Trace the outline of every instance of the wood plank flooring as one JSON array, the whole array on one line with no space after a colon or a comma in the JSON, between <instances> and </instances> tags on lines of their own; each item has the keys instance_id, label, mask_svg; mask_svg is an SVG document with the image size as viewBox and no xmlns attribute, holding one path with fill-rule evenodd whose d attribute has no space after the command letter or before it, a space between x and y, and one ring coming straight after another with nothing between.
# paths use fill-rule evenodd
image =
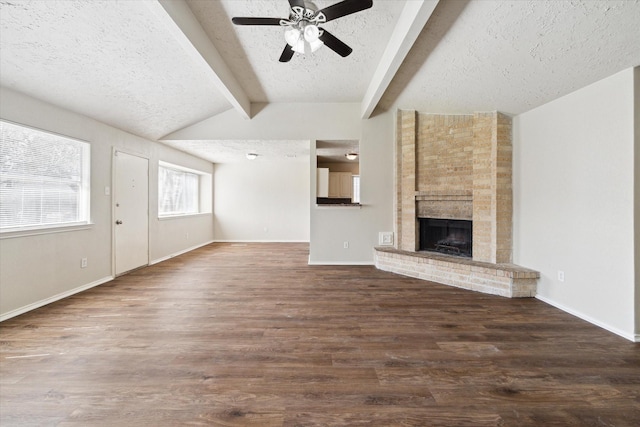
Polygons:
<instances>
[{"instance_id":1,"label":"wood plank flooring","mask_svg":"<svg viewBox=\"0 0 640 427\"><path fill-rule=\"evenodd\" d=\"M214 244L135 272L88 291L0 324L0 425L5 426L553 426L640 426L640 347L534 299L508 299L461 290L379 271L370 266L309 266L307 244Z\"/></svg>"}]
</instances>

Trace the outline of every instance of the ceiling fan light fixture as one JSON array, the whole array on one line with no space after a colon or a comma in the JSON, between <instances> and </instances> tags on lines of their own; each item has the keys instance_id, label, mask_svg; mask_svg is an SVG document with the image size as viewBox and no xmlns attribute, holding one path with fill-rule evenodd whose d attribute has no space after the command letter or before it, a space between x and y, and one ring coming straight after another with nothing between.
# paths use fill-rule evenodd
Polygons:
<instances>
[{"instance_id":1,"label":"ceiling fan light fixture","mask_svg":"<svg viewBox=\"0 0 640 427\"><path fill-rule=\"evenodd\" d=\"M258 154L251 152L246 154L246 158L250 160L255 160L258 156Z\"/></svg>"},{"instance_id":2,"label":"ceiling fan light fixture","mask_svg":"<svg viewBox=\"0 0 640 427\"><path fill-rule=\"evenodd\" d=\"M356 153L348 153L344 156L349 160L356 160L358 156L358 154Z\"/></svg>"},{"instance_id":3,"label":"ceiling fan light fixture","mask_svg":"<svg viewBox=\"0 0 640 427\"><path fill-rule=\"evenodd\" d=\"M292 48L296 46L300 40L301 38L301 31L294 27L288 27L285 31L285 40Z\"/></svg>"},{"instance_id":4,"label":"ceiling fan light fixture","mask_svg":"<svg viewBox=\"0 0 640 427\"><path fill-rule=\"evenodd\" d=\"M233 17L232 22L236 25L280 26L285 28L285 39L287 44L279 57L279 62L289 62L295 53L303 54L308 51L313 52L325 45L339 55L345 57L351 54L352 50L349 46L318 25L373 7L373 0L343 0L320 9L310 0L288 0L290 8L288 18L255 17Z\"/></svg>"},{"instance_id":5,"label":"ceiling fan light fixture","mask_svg":"<svg viewBox=\"0 0 640 427\"><path fill-rule=\"evenodd\" d=\"M312 53L315 52L325 44L319 39L320 34L320 29L315 25L311 24L307 24L304 29L303 36L304 34L304 40L307 42L308 46Z\"/></svg>"},{"instance_id":6,"label":"ceiling fan light fixture","mask_svg":"<svg viewBox=\"0 0 640 427\"><path fill-rule=\"evenodd\" d=\"M305 44L304 39L301 38L292 48L293 51L300 54L304 54L305 52Z\"/></svg>"},{"instance_id":7,"label":"ceiling fan light fixture","mask_svg":"<svg viewBox=\"0 0 640 427\"><path fill-rule=\"evenodd\" d=\"M310 24L309 24L305 26L304 31L304 36L305 40L311 44L312 44L317 41L318 41L319 37L320 34L319 29L316 25Z\"/></svg>"},{"instance_id":8,"label":"ceiling fan light fixture","mask_svg":"<svg viewBox=\"0 0 640 427\"><path fill-rule=\"evenodd\" d=\"M297 53L304 54L305 52L305 40L302 32L298 28L294 27L290 27L285 30L285 40L289 46L291 46L292 50Z\"/></svg>"},{"instance_id":9,"label":"ceiling fan light fixture","mask_svg":"<svg viewBox=\"0 0 640 427\"><path fill-rule=\"evenodd\" d=\"M325 44L319 39L320 31L316 25L311 24L307 24L303 30L293 26L288 27L285 31L285 40L295 53L303 54L306 52L315 52Z\"/></svg>"},{"instance_id":10,"label":"ceiling fan light fixture","mask_svg":"<svg viewBox=\"0 0 640 427\"><path fill-rule=\"evenodd\" d=\"M312 42L308 42L311 52L315 52L325 44L320 40L319 39Z\"/></svg>"}]
</instances>

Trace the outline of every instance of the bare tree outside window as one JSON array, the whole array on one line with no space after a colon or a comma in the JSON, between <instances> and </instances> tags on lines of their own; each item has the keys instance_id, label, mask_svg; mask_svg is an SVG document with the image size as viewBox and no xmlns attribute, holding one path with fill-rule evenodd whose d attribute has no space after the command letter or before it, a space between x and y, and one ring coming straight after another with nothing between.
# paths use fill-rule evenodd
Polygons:
<instances>
[{"instance_id":1,"label":"bare tree outside window","mask_svg":"<svg viewBox=\"0 0 640 427\"><path fill-rule=\"evenodd\" d=\"M10 231L33 227L41 227L85 223L89 221L89 143L7 122L0 121L0 231Z\"/></svg>"}]
</instances>

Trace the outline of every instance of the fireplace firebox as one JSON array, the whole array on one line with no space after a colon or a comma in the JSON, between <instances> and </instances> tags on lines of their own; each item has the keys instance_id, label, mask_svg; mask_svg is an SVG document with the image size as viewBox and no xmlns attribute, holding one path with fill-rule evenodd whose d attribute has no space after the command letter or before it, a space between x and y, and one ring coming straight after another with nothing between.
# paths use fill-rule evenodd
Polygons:
<instances>
[{"instance_id":1,"label":"fireplace firebox","mask_svg":"<svg viewBox=\"0 0 640 427\"><path fill-rule=\"evenodd\" d=\"M472 221L466 220L461 220L430 218L419 218L419 249L422 251L430 251L465 257L472 257Z\"/></svg>"}]
</instances>

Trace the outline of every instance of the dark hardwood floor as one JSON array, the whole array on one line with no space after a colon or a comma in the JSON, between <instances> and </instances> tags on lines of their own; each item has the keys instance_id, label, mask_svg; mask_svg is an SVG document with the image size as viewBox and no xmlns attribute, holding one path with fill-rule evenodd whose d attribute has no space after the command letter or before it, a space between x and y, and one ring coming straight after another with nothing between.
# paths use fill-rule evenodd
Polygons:
<instances>
[{"instance_id":1,"label":"dark hardwood floor","mask_svg":"<svg viewBox=\"0 0 640 427\"><path fill-rule=\"evenodd\" d=\"M368 266L347 267L307 266L307 244L215 244L135 272L93 289L7 321L0 324L0 425L5 426L438 426L640 426L640 346L533 299L507 299L462 290L382 272Z\"/></svg>"}]
</instances>

